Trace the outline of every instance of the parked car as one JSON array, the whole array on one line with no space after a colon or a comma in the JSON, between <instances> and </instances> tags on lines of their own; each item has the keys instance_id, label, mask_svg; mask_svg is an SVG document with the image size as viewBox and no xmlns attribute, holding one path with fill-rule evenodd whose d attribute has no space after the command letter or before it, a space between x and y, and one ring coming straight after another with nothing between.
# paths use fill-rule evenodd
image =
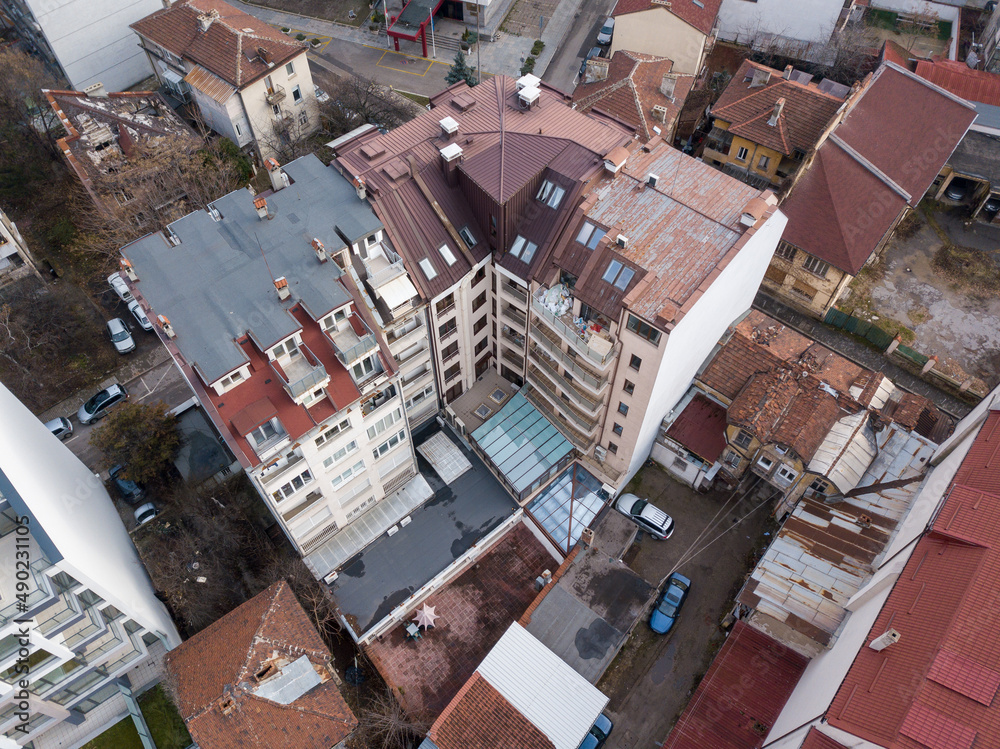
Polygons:
<instances>
[{"instance_id":1,"label":"parked car","mask_svg":"<svg viewBox=\"0 0 1000 749\"><path fill-rule=\"evenodd\" d=\"M106 323L106 331L115 348L119 354L125 354L134 351L136 347L135 343L127 326L121 318L114 318Z\"/></svg>"},{"instance_id":2,"label":"parked car","mask_svg":"<svg viewBox=\"0 0 1000 749\"><path fill-rule=\"evenodd\" d=\"M586 55L581 65L580 74L581 77L585 75L587 64L588 61L603 56L604 50L598 46L594 46Z\"/></svg>"},{"instance_id":3,"label":"parked car","mask_svg":"<svg viewBox=\"0 0 1000 749\"><path fill-rule=\"evenodd\" d=\"M613 723L606 715L602 713L588 733L578 749L598 749L604 745L613 728Z\"/></svg>"},{"instance_id":4,"label":"parked car","mask_svg":"<svg viewBox=\"0 0 1000 749\"><path fill-rule=\"evenodd\" d=\"M57 436L60 440L64 440L71 436L73 432L73 427L71 422L66 417L58 417L45 423L45 425L53 435Z\"/></svg>"},{"instance_id":5,"label":"parked car","mask_svg":"<svg viewBox=\"0 0 1000 749\"><path fill-rule=\"evenodd\" d=\"M78 410L77 417L81 424L88 424L103 418L112 407L128 399L127 389L122 385L116 384L97 392Z\"/></svg>"},{"instance_id":6,"label":"parked car","mask_svg":"<svg viewBox=\"0 0 1000 749\"><path fill-rule=\"evenodd\" d=\"M946 197L951 200L958 201L964 200L969 190L969 182L961 178L954 178L949 184L945 192Z\"/></svg>"},{"instance_id":7,"label":"parked car","mask_svg":"<svg viewBox=\"0 0 1000 749\"><path fill-rule=\"evenodd\" d=\"M676 572L671 574L662 593L654 606L649 623L651 629L658 634L665 634L669 632L679 616L682 607L690 590L691 580Z\"/></svg>"},{"instance_id":8,"label":"parked car","mask_svg":"<svg viewBox=\"0 0 1000 749\"><path fill-rule=\"evenodd\" d=\"M983 207L983 211L992 217L993 216L1000 212L1000 197L992 196L986 202Z\"/></svg>"},{"instance_id":9,"label":"parked car","mask_svg":"<svg viewBox=\"0 0 1000 749\"><path fill-rule=\"evenodd\" d=\"M136 504L145 498L145 489L141 484L126 478L122 474L125 468L123 465L115 465L109 471L109 477L114 488L123 499L130 504Z\"/></svg>"},{"instance_id":10,"label":"parked car","mask_svg":"<svg viewBox=\"0 0 1000 749\"><path fill-rule=\"evenodd\" d=\"M318 102L323 103L329 101L330 97L328 93L327 93L317 86L314 86L315 93L315 97Z\"/></svg>"},{"instance_id":11,"label":"parked car","mask_svg":"<svg viewBox=\"0 0 1000 749\"><path fill-rule=\"evenodd\" d=\"M606 19L606 20L597 37L598 44L606 46L611 44L615 24L615 20L612 16Z\"/></svg>"},{"instance_id":12,"label":"parked car","mask_svg":"<svg viewBox=\"0 0 1000 749\"><path fill-rule=\"evenodd\" d=\"M107 280L109 284L121 301L128 303L134 299L125 281L118 272L110 275Z\"/></svg>"},{"instance_id":13,"label":"parked car","mask_svg":"<svg viewBox=\"0 0 1000 749\"><path fill-rule=\"evenodd\" d=\"M640 528L648 533L653 537L662 540L669 538L672 534L674 529L674 521L664 511L630 493L625 493L617 500L616 505L618 510L633 520Z\"/></svg>"},{"instance_id":14,"label":"parked car","mask_svg":"<svg viewBox=\"0 0 1000 749\"><path fill-rule=\"evenodd\" d=\"M159 511L153 503L145 503L134 511L134 515L137 527L140 527L157 517L159 513Z\"/></svg>"},{"instance_id":15,"label":"parked car","mask_svg":"<svg viewBox=\"0 0 1000 749\"><path fill-rule=\"evenodd\" d=\"M153 327L147 316L137 300L136 299L129 303L128 308L131 313L143 330L148 332L153 330Z\"/></svg>"}]
</instances>

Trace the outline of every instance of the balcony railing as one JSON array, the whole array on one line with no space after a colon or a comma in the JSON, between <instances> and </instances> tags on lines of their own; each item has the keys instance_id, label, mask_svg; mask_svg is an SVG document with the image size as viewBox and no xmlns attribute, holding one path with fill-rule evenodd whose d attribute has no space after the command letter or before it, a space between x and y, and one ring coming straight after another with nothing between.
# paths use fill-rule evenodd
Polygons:
<instances>
[{"instance_id":1,"label":"balcony railing","mask_svg":"<svg viewBox=\"0 0 1000 749\"><path fill-rule=\"evenodd\" d=\"M448 352L443 354L442 358L442 362L446 362L456 357L460 352L457 346L454 350Z\"/></svg>"},{"instance_id":2,"label":"balcony railing","mask_svg":"<svg viewBox=\"0 0 1000 749\"><path fill-rule=\"evenodd\" d=\"M265 98L269 104L273 105L281 101L285 98L286 94L284 87L275 83L266 93Z\"/></svg>"},{"instance_id":3,"label":"balcony railing","mask_svg":"<svg viewBox=\"0 0 1000 749\"><path fill-rule=\"evenodd\" d=\"M304 457L298 453L293 453L291 457L284 462L277 462L272 466L262 469L260 477L263 484L266 486L270 484L280 477L284 475L287 470L301 462Z\"/></svg>"},{"instance_id":4,"label":"balcony railing","mask_svg":"<svg viewBox=\"0 0 1000 749\"><path fill-rule=\"evenodd\" d=\"M378 345L375 337L361 317L353 313L340 325L344 325L342 330L328 330L327 333L333 344L336 354L345 367L349 367L356 362L371 352L377 349ZM359 327L362 332L357 332Z\"/></svg>"},{"instance_id":5,"label":"balcony railing","mask_svg":"<svg viewBox=\"0 0 1000 749\"><path fill-rule=\"evenodd\" d=\"M381 252L372 256L371 253L374 248L369 248L369 258L362 261L367 273L367 280L376 289L394 279L405 274L406 272L400 257L388 247L381 246Z\"/></svg>"},{"instance_id":6,"label":"balcony railing","mask_svg":"<svg viewBox=\"0 0 1000 749\"><path fill-rule=\"evenodd\" d=\"M526 319L523 313L522 313L515 308L509 305L502 308L502 312L503 316L517 325L522 329L526 326Z\"/></svg>"},{"instance_id":7,"label":"balcony railing","mask_svg":"<svg viewBox=\"0 0 1000 749\"><path fill-rule=\"evenodd\" d=\"M426 335L425 328L422 322L418 322L414 326L403 329L395 329L387 332L386 337L390 347L397 347L405 340L411 338L416 338L418 332L422 335Z\"/></svg>"},{"instance_id":8,"label":"balcony railing","mask_svg":"<svg viewBox=\"0 0 1000 749\"><path fill-rule=\"evenodd\" d=\"M417 357L427 353L428 350L426 346L422 345L415 345L404 351L399 354L393 356L394 359L398 364L403 365L412 361Z\"/></svg>"},{"instance_id":9,"label":"balcony railing","mask_svg":"<svg viewBox=\"0 0 1000 749\"><path fill-rule=\"evenodd\" d=\"M521 305L527 305L527 292L524 290L512 284L506 282L501 284L502 291L520 302Z\"/></svg>"},{"instance_id":10,"label":"balcony railing","mask_svg":"<svg viewBox=\"0 0 1000 749\"><path fill-rule=\"evenodd\" d=\"M453 302L442 309L437 309L436 313L439 320L450 315L455 312L457 303Z\"/></svg>"},{"instance_id":11,"label":"balcony railing","mask_svg":"<svg viewBox=\"0 0 1000 749\"><path fill-rule=\"evenodd\" d=\"M502 348L502 359L510 364L519 370L522 370L524 366L524 362L522 357L516 355L509 348Z\"/></svg>"},{"instance_id":12,"label":"balcony railing","mask_svg":"<svg viewBox=\"0 0 1000 749\"><path fill-rule=\"evenodd\" d=\"M443 342L449 338L457 333L457 325L456 325L449 328L449 329L442 333L439 332L439 341Z\"/></svg>"},{"instance_id":13,"label":"balcony railing","mask_svg":"<svg viewBox=\"0 0 1000 749\"><path fill-rule=\"evenodd\" d=\"M575 378L593 389L598 394L606 385L608 381L607 377L601 377L580 364L560 348L558 340L541 325L533 323L531 327L534 344L529 349L530 354L542 349L549 355L560 362L564 368L571 372Z\"/></svg>"},{"instance_id":14,"label":"balcony railing","mask_svg":"<svg viewBox=\"0 0 1000 749\"><path fill-rule=\"evenodd\" d=\"M520 350L524 350L524 337L505 326L504 327L501 332L501 337L515 346Z\"/></svg>"},{"instance_id":15,"label":"balcony railing","mask_svg":"<svg viewBox=\"0 0 1000 749\"><path fill-rule=\"evenodd\" d=\"M572 325L543 306L537 299L532 298L532 310L580 352L599 365L604 366L617 355L619 345L616 341L607 352L601 352L591 347L588 343L588 337Z\"/></svg>"},{"instance_id":16,"label":"balcony railing","mask_svg":"<svg viewBox=\"0 0 1000 749\"><path fill-rule=\"evenodd\" d=\"M445 372L445 383L450 382L456 378L461 375L461 369L457 368L450 373Z\"/></svg>"},{"instance_id":17,"label":"balcony railing","mask_svg":"<svg viewBox=\"0 0 1000 749\"><path fill-rule=\"evenodd\" d=\"M595 416L600 414L602 402L586 396L573 386L572 382L561 376L555 366L543 357L536 357L531 360L533 365L537 366L545 373L585 411Z\"/></svg>"},{"instance_id":18,"label":"balcony railing","mask_svg":"<svg viewBox=\"0 0 1000 749\"><path fill-rule=\"evenodd\" d=\"M296 399L318 387L329 380L329 376L323 364L311 351L305 344L299 344L301 355L288 360L283 365L272 360L271 367L281 380L285 390L292 398Z\"/></svg>"},{"instance_id":19,"label":"balcony railing","mask_svg":"<svg viewBox=\"0 0 1000 749\"><path fill-rule=\"evenodd\" d=\"M588 415L560 396L539 370L533 366L529 366L527 372L528 379L532 386L551 399L552 403L588 435L592 435L596 430L599 423L598 418Z\"/></svg>"}]
</instances>

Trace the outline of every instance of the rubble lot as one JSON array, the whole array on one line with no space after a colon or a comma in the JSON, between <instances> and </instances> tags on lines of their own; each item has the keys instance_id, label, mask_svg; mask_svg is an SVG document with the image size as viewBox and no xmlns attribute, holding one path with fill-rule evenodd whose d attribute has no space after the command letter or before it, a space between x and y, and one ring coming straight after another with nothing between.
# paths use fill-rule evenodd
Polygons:
<instances>
[{"instance_id":1,"label":"rubble lot","mask_svg":"<svg viewBox=\"0 0 1000 749\"><path fill-rule=\"evenodd\" d=\"M611 699L607 710L615 725L606 749L629 749L663 743L725 638L721 623L732 608L735 595L777 528L769 513L774 503L759 504L760 499L721 491L700 494L678 482L658 465L648 461L626 489L650 500L670 514L675 522L675 533L666 541L657 541L641 532L623 559L632 569L657 586L675 567L685 554L696 554L677 569L692 580L691 592L674 631L665 636L655 634L648 628L648 615L644 616L597 686ZM759 508L737 525L755 506Z\"/></svg>"}]
</instances>

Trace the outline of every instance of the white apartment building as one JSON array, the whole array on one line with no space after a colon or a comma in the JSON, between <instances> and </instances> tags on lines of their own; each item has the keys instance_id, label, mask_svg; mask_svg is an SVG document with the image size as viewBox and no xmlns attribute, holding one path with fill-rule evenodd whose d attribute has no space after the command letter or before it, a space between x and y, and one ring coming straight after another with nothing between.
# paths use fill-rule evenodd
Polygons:
<instances>
[{"instance_id":1,"label":"white apartment building","mask_svg":"<svg viewBox=\"0 0 1000 749\"><path fill-rule=\"evenodd\" d=\"M162 656L181 640L163 604L158 600L141 561L102 482L24 406L0 384L0 560L0 747L28 746L38 749L78 746L126 715L129 694L160 678Z\"/></svg>"},{"instance_id":2,"label":"white apartment building","mask_svg":"<svg viewBox=\"0 0 1000 749\"><path fill-rule=\"evenodd\" d=\"M39 276L37 266L28 248L15 223L8 217L6 213L0 210L0 287L31 274Z\"/></svg>"},{"instance_id":3,"label":"white apartment building","mask_svg":"<svg viewBox=\"0 0 1000 749\"><path fill-rule=\"evenodd\" d=\"M229 138L242 148L255 148L262 160L268 159L283 143L306 136L320 126L314 87L307 58L308 45L282 34L264 22L219 0L182 0L131 24L158 79L174 99L195 102L206 125L216 132Z\"/></svg>"},{"instance_id":4,"label":"white apartment building","mask_svg":"<svg viewBox=\"0 0 1000 749\"><path fill-rule=\"evenodd\" d=\"M57 75L67 80L73 89L80 90L101 82L108 91L120 91L130 87L151 75L152 70L146 57L136 45L134 36L129 27L134 22L165 6L164 0L63 0L59 2L44 0L0 0L0 13L16 29L31 51L39 55Z\"/></svg>"},{"instance_id":5,"label":"white apartment building","mask_svg":"<svg viewBox=\"0 0 1000 749\"><path fill-rule=\"evenodd\" d=\"M247 190L236 191L169 225L165 233L152 234L122 248L123 262L135 293L200 400L290 540L304 556L316 550L389 495L406 486L416 473L409 423L425 421L436 411L436 389L415 391L400 379L398 366L420 361L420 352L409 352L426 330L422 305L413 303L416 291L386 238L380 221L364 200L364 193L310 155L281 167L269 161L273 190L256 198ZM429 366L429 352L423 352L423 365Z\"/></svg>"}]
</instances>

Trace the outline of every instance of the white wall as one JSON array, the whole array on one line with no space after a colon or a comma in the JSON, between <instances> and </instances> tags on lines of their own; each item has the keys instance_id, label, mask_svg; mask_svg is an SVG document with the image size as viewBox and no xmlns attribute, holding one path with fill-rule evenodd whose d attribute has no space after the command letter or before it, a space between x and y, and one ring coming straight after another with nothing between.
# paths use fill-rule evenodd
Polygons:
<instances>
[{"instance_id":1,"label":"white wall","mask_svg":"<svg viewBox=\"0 0 1000 749\"><path fill-rule=\"evenodd\" d=\"M843 6L843 0L759 0L753 3L746 0L723 0L719 14L719 37L730 41L739 36L738 42L746 43L752 35L762 33L771 34L806 42L823 44L829 41Z\"/></svg>"},{"instance_id":2,"label":"white wall","mask_svg":"<svg viewBox=\"0 0 1000 749\"><path fill-rule=\"evenodd\" d=\"M102 482L22 404L4 386L0 384L0 413L4 414L0 427L0 483L5 478L21 498L33 518L33 525L42 529L64 560L59 566L145 627L166 637L171 648L179 644L180 638L164 606L155 598L152 585L135 548ZM15 498L10 503L20 512Z\"/></svg>"},{"instance_id":3,"label":"white wall","mask_svg":"<svg viewBox=\"0 0 1000 749\"><path fill-rule=\"evenodd\" d=\"M627 472L619 485L624 485L643 464L650 452L662 420L686 392L699 368L728 327L740 315L749 309L788 219L778 210L760 226L700 299L667 337L666 346Z\"/></svg>"},{"instance_id":4,"label":"white wall","mask_svg":"<svg viewBox=\"0 0 1000 749\"><path fill-rule=\"evenodd\" d=\"M899 12L915 13L927 15L936 15L941 21L950 21L952 25L952 41L948 55L949 59L955 60L957 53L958 28L960 20L960 8L926 0L872 0L871 7Z\"/></svg>"},{"instance_id":5,"label":"white wall","mask_svg":"<svg viewBox=\"0 0 1000 749\"><path fill-rule=\"evenodd\" d=\"M133 23L163 7L161 0L27 0L27 3L69 79L72 88L79 90L100 81L108 91L119 91L131 86L152 74L148 60L129 24Z\"/></svg>"}]
</instances>

